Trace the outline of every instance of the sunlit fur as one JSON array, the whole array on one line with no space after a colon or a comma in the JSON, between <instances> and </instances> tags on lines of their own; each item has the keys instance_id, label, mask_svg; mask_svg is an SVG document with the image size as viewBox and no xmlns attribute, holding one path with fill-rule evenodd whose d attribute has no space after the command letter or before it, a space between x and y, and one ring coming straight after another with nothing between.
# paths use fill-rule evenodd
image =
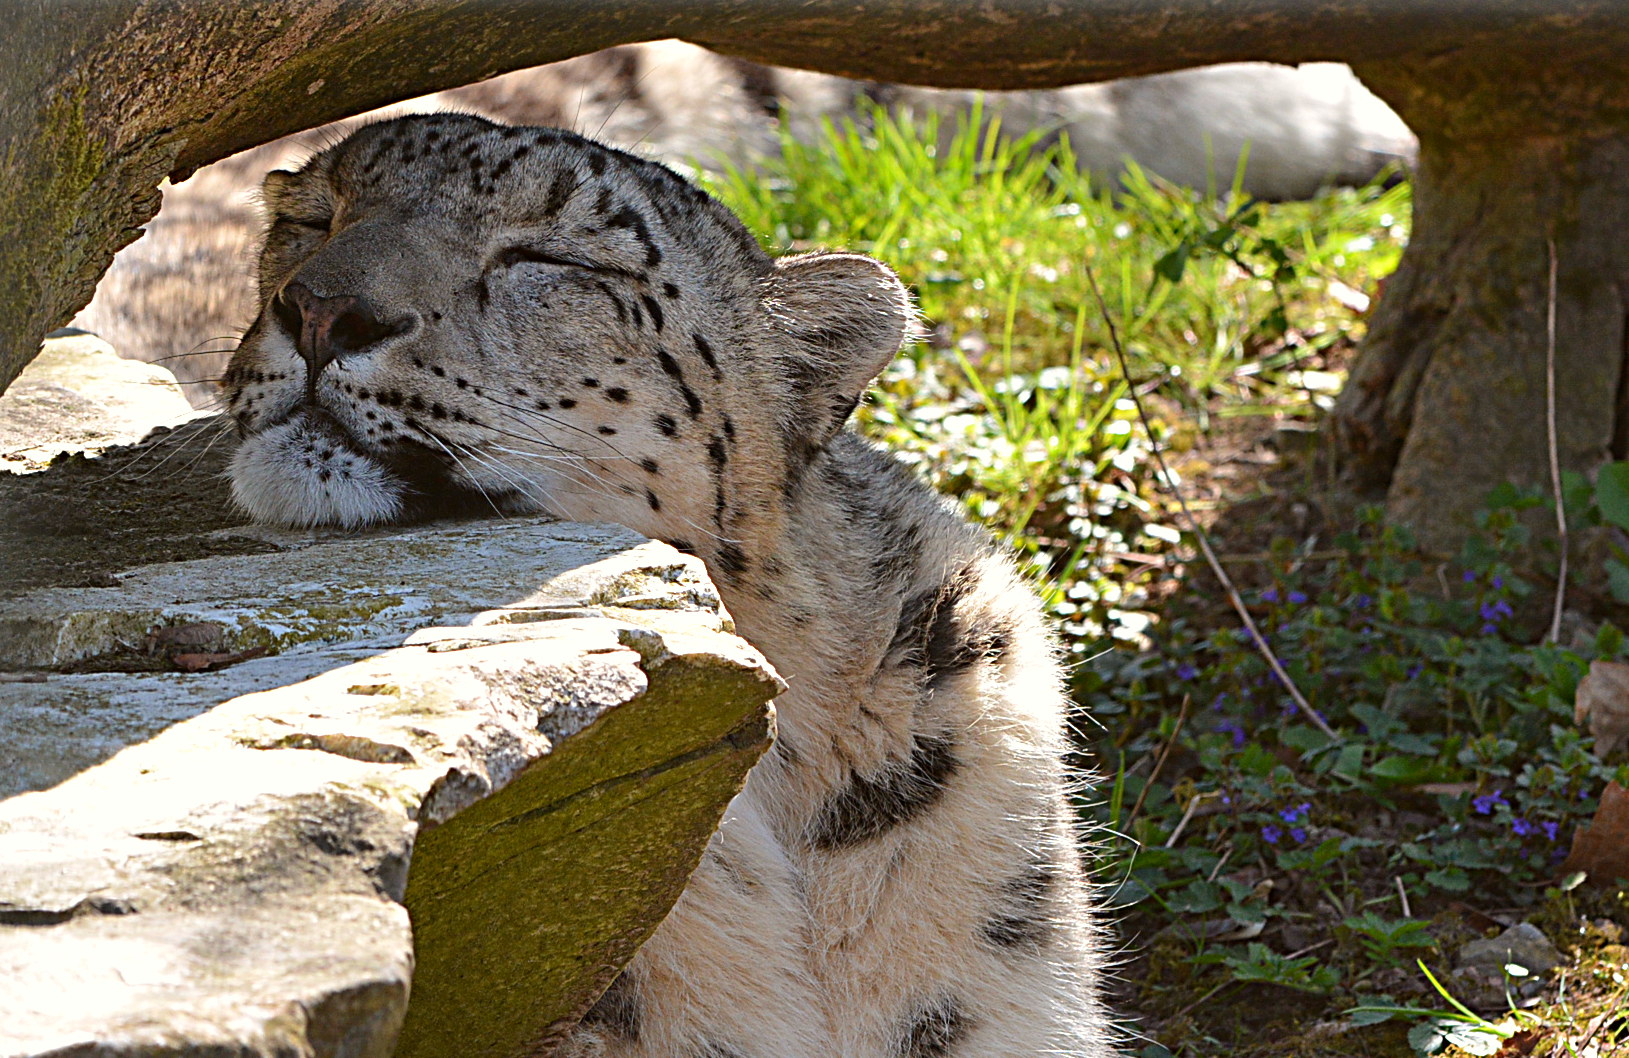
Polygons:
<instances>
[{"instance_id":1,"label":"sunlit fur","mask_svg":"<svg viewBox=\"0 0 1629 1058\"><path fill-rule=\"evenodd\" d=\"M449 114L369 126L264 188L271 222L260 266L261 313L229 368L228 404L246 441L235 467L238 502L266 520L361 525L479 503L622 524L702 557L743 634L770 659L791 688L777 700L779 738L734 802L678 905L566 1042L565 1054L652 1058L984 1058L1109 1055L1113 1040L1096 992L1102 959L1078 859L1058 665L1039 607L1000 548L886 454L842 427L869 382L908 337L914 314L902 284L882 265L854 254L810 254L772 262L728 211L663 168L554 130L510 129ZM362 298L390 333L309 375L276 297L296 280L321 298ZM336 489L336 463L352 475Z\"/></svg>"}]
</instances>

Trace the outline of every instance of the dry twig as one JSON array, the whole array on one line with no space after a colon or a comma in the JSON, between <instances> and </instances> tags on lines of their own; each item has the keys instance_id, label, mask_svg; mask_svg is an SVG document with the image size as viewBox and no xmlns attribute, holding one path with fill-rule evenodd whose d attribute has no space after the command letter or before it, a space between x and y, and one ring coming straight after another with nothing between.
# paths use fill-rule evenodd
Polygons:
<instances>
[{"instance_id":1,"label":"dry twig","mask_svg":"<svg viewBox=\"0 0 1629 1058\"><path fill-rule=\"evenodd\" d=\"M1191 702L1191 695L1184 695L1180 711L1172 733L1162 749L1151 774L1139 794L1122 827L1128 834L1162 769L1183 728Z\"/></svg>"},{"instance_id":2,"label":"dry twig","mask_svg":"<svg viewBox=\"0 0 1629 1058\"><path fill-rule=\"evenodd\" d=\"M1115 325L1095 278L1095 271L1086 264L1084 270L1121 367L1140 420L1149 437L1150 450L1165 482L1177 502L1187 530L1192 534L1211 569L1223 587L1254 644L1307 720L1333 741L1340 737L1316 711L1295 684L1258 628L1235 585L1216 555L1207 534L1194 517L1154 435L1151 420L1132 381L1129 363Z\"/></svg>"},{"instance_id":3,"label":"dry twig","mask_svg":"<svg viewBox=\"0 0 1629 1058\"><path fill-rule=\"evenodd\" d=\"M1554 643L1559 640L1568 572L1568 537L1558 451L1556 384L1556 334L1557 254L1553 234L1547 238L1548 268L1546 388L1547 442L1554 503L1556 514L1560 559L1551 624L1545 642Z\"/></svg>"}]
</instances>

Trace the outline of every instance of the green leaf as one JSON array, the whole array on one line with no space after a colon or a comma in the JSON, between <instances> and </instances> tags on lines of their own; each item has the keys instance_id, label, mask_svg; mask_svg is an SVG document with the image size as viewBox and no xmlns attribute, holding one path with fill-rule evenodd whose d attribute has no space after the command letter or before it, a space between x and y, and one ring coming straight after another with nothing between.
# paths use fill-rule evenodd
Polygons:
<instances>
[{"instance_id":1,"label":"green leaf","mask_svg":"<svg viewBox=\"0 0 1629 1058\"><path fill-rule=\"evenodd\" d=\"M1608 582L1610 591L1615 601L1629 603L1629 568L1622 562L1614 558L1607 558L1604 564L1608 573Z\"/></svg>"},{"instance_id":2,"label":"green leaf","mask_svg":"<svg viewBox=\"0 0 1629 1058\"><path fill-rule=\"evenodd\" d=\"M1448 867L1425 872L1424 879L1434 887L1451 892L1464 892L1470 888L1470 880L1468 874L1463 870L1457 867Z\"/></svg>"},{"instance_id":3,"label":"green leaf","mask_svg":"<svg viewBox=\"0 0 1629 1058\"><path fill-rule=\"evenodd\" d=\"M1386 782L1401 784L1408 784L1422 781L1429 775L1432 765L1430 760L1410 756L1390 755L1375 763L1369 770L1369 774Z\"/></svg>"},{"instance_id":4,"label":"green leaf","mask_svg":"<svg viewBox=\"0 0 1629 1058\"><path fill-rule=\"evenodd\" d=\"M1339 758L1333 769L1334 773L1356 782L1362 781L1363 773L1364 746L1359 743L1349 743L1340 750Z\"/></svg>"},{"instance_id":5,"label":"green leaf","mask_svg":"<svg viewBox=\"0 0 1629 1058\"><path fill-rule=\"evenodd\" d=\"M1185 241L1159 258L1153 267L1154 274L1172 284L1181 283L1191 252L1190 245Z\"/></svg>"},{"instance_id":6,"label":"green leaf","mask_svg":"<svg viewBox=\"0 0 1629 1058\"><path fill-rule=\"evenodd\" d=\"M1406 1040L1420 1058L1428 1058L1445 1048L1448 1042L1445 1034L1438 1029L1438 1022L1434 1020L1418 1024L1409 1030Z\"/></svg>"},{"instance_id":7,"label":"green leaf","mask_svg":"<svg viewBox=\"0 0 1629 1058\"><path fill-rule=\"evenodd\" d=\"M1226 912L1231 919L1241 925L1252 925L1265 922L1267 918L1267 910L1265 906L1258 902L1248 903L1229 903L1226 907Z\"/></svg>"},{"instance_id":8,"label":"green leaf","mask_svg":"<svg viewBox=\"0 0 1629 1058\"><path fill-rule=\"evenodd\" d=\"M1601 467L1596 477L1596 503L1605 521L1620 528L1629 529L1629 462L1614 462Z\"/></svg>"},{"instance_id":9,"label":"green leaf","mask_svg":"<svg viewBox=\"0 0 1629 1058\"><path fill-rule=\"evenodd\" d=\"M1171 910L1182 913L1206 913L1222 906L1221 890L1215 884L1203 881L1196 881L1170 896L1168 904Z\"/></svg>"},{"instance_id":10,"label":"green leaf","mask_svg":"<svg viewBox=\"0 0 1629 1058\"><path fill-rule=\"evenodd\" d=\"M1307 725L1292 725L1281 732L1279 737L1281 743L1304 754L1312 753L1327 747L1331 742L1329 736Z\"/></svg>"},{"instance_id":11,"label":"green leaf","mask_svg":"<svg viewBox=\"0 0 1629 1058\"><path fill-rule=\"evenodd\" d=\"M1357 1008L1349 1011L1350 1021L1353 1026L1360 1027L1383 1023L1390 1020L1394 1015L1393 1010Z\"/></svg>"}]
</instances>

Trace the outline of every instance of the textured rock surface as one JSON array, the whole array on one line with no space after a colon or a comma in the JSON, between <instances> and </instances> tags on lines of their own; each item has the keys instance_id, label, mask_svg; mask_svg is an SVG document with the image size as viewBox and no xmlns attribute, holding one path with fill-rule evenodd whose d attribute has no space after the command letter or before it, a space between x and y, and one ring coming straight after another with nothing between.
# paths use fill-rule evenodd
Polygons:
<instances>
[{"instance_id":1,"label":"textured rock surface","mask_svg":"<svg viewBox=\"0 0 1629 1058\"><path fill-rule=\"evenodd\" d=\"M420 1055L526 1053L584 1010L675 900L725 805L768 740L766 701L780 685L759 655L736 637L697 561L616 528L521 520L440 525L357 537L264 533L261 553L164 564L125 572L113 587L37 586L0 603L0 809L0 1054L392 1054ZM180 672L203 657L219 671Z\"/></svg>"},{"instance_id":2,"label":"textured rock surface","mask_svg":"<svg viewBox=\"0 0 1629 1058\"><path fill-rule=\"evenodd\" d=\"M197 416L173 375L162 367L120 358L109 345L89 333L54 337L45 342L40 355L0 397L0 471L24 472L42 469L63 452L97 452L116 445L131 445L156 427L175 427Z\"/></svg>"}]
</instances>

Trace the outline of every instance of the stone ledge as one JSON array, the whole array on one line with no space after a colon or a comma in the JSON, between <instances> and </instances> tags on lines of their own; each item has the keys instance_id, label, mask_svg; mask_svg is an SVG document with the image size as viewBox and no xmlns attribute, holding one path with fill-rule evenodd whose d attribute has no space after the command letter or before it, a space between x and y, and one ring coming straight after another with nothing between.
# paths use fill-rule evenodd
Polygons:
<instances>
[{"instance_id":1,"label":"stone ledge","mask_svg":"<svg viewBox=\"0 0 1629 1058\"><path fill-rule=\"evenodd\" d=\"M532 1053L580 1015L676 900L727 802L769 739L768 699L782 686L759 654L736 637L697 561L616 528L521 520L447 525L345 538L273 533L274 553L153 566L121 575L119 588L47 588L0 602L9 665L35 669L0 688L0 838L0 1055L423 1055ZM127 657L154 629L219 625L215 648L228 655L250 643L283 651L212 672L48 672L41 667Z\"/></svg>"}]
</instances>

